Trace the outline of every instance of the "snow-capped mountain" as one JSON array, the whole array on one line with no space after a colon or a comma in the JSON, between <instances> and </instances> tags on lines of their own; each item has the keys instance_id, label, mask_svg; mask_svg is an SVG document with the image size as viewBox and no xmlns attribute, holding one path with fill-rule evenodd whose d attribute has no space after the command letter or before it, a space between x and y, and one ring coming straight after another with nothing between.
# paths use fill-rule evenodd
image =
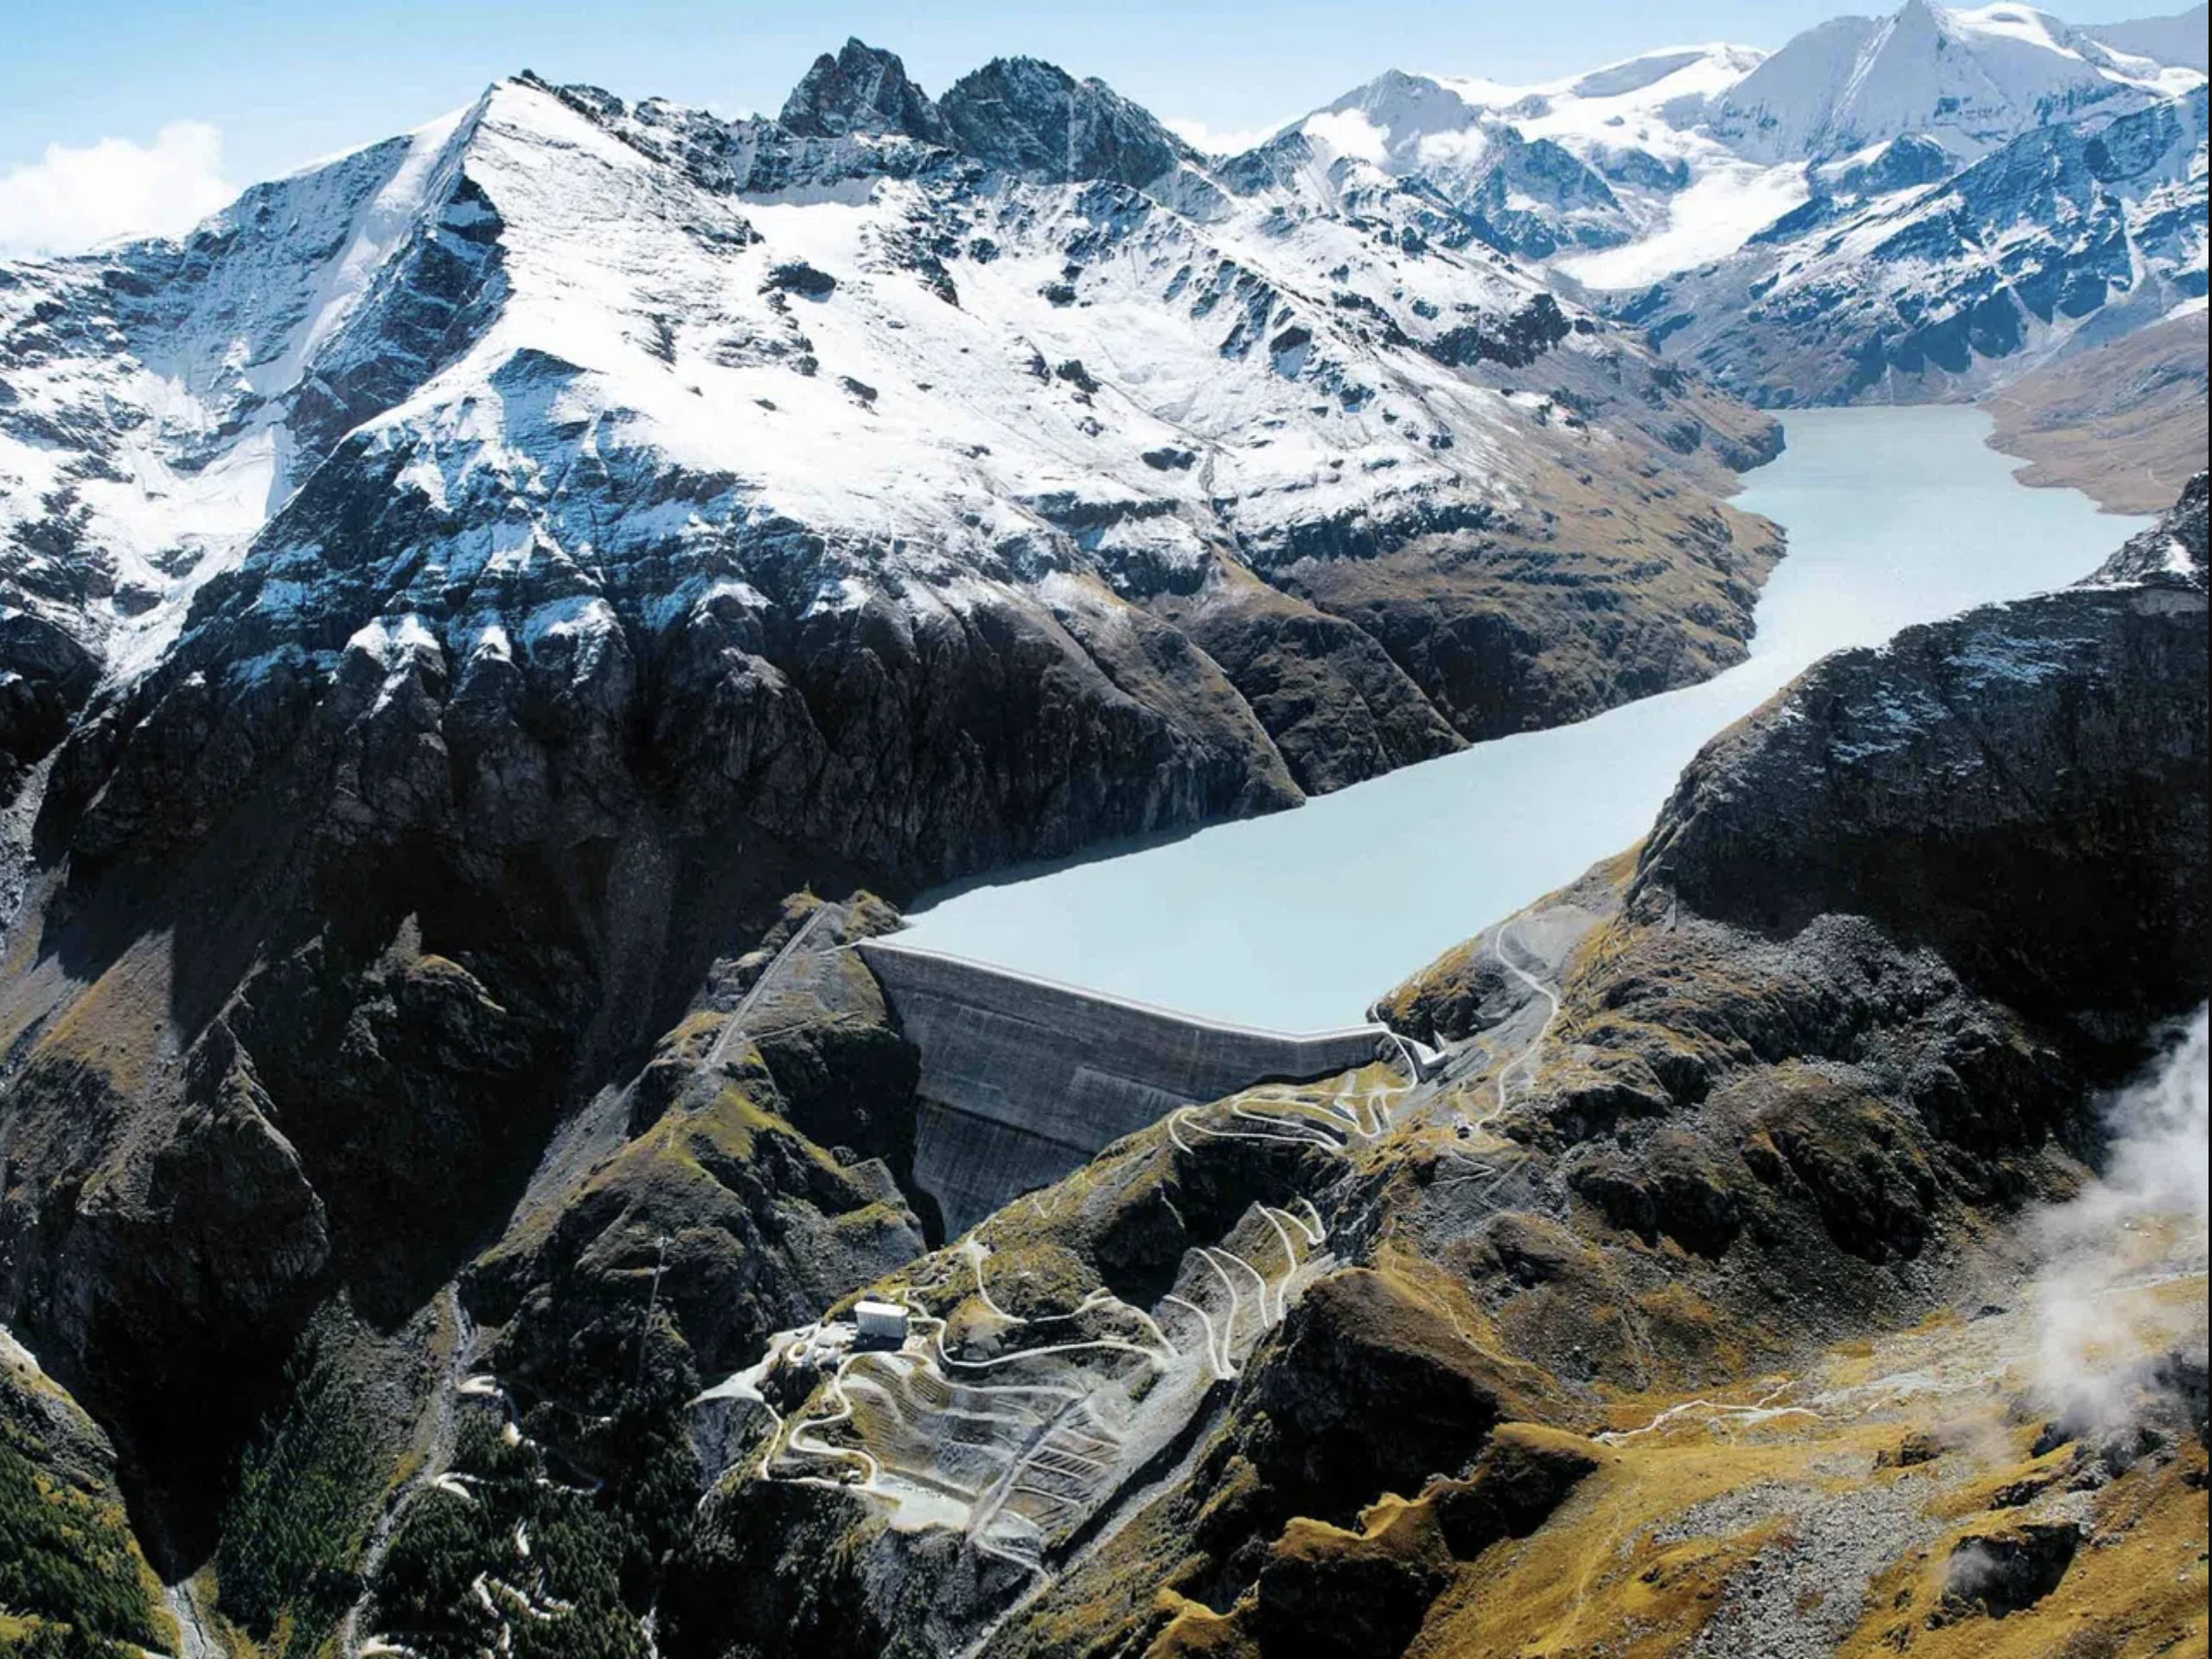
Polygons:
<instances>
[{"instance_id":1,"label":"snow-capped mountain","mask_svg":"<svg viewBox=\"0 0 2212 1659\"><path fill-rule=\"evenodd\" d=\"M1289 128L1258 154L1301 144L1340 163L1429 185L1463 214L1480 239L1597 282L1622 259L1693 263L1732 250L1745 236L1804 198L1798 171L1742 157L1703 125L1709 105L1756 69L1764 54L1749 48L1715 45L1658 52L1551 84L1517 87L1477 80L1389 73Z\"/></svg>"},{"instance_id":2,"label":"snow-capped mountain","mask_svg":"<svg viewBox=\"0 0 2212 1659\"><path fill-rule=\"evenodd\" d=\"M1224 181L1266 179L1325 202L1386 185L1431 193L1458 220L1457 235L1544 265L1563 288L1649 330L1651 343L1762 404L1933 394L1985 386L2076 343L2094 344L2158 319L2204 294L2202 17L2080 29L2017 4L1955 11L1911 0L1892 16L1836 18L1769 53L1721 44L1659 51L1551 83L1525 86L1390 71L1218 170Z\"/></svg>"},{"instance_id":3,"label":"snow-capped mountain","mask_svg":"<svg viewBox=\"0 0 2212 1659\"><path fill-rule=\"evenodd\" d=\"M926 1094L925 1025L860 948L936 881L1277 806L1451 749L1691 682L1742 657L1776 537L1724 499L1778 425L1669 355L1691 354L1755 397L1918 394L2203 300L2204 94L2035 25L2080 97L1985 101L1972 157L1941 118L1836 151L1919 96L1811 95L1779 160L1715 114L1773 59L1722 47L1658 54L1539 90L1388 77L1239 157L1204 157L1112 88L1028 59L998 60L934 96L859 42L813 64L777 118L738 119L519 74L446 118L254 189L188 237L0 266L0 1524L55 1566L9 1589L0 1649L266 1651L730 1659L766 1653L1309 1652L1320 1614L1362 1655L1542 1644L1576 1558L1604 1555L1584 1636L1694 1646L1699 1623L1758 1602L1730 1651L1774 1651L1815 1602L1881 1632L1958 1632L1928 1577L1972 1457L1851 1578L1774 1594L1775 1548L1682 1556L1676 1418L1828 1342L1858 1388L1870 1337L1985 1294L2003 1211L2077 1188L2089 1086L2202 990L2204 481L2096 585L1836 658L1707 749L1646 844L1456 950L1378 1007L1442 1064L1371 1067L1207 1108L1138 1051L1224 1044L1137 1009L1084 1037L1071 1000L946 1006L938 1028L979 1039L969 1080L1073 1076L1053 1114L1110 1097L1163 1114L950 1246L930 1142L1041 1182L997 1121ZM1821 1437L1744 1476L1782 1500L1850 1462L1883 1494L1931 1477L1856 1419L1759 1406ZM2202 1451L2178 1406L2111 1471L2125 1520L2202 1498ZM1975 1350L1966 1381L2028 1489L2060 1467ZM841 1312L861 1291L907 1309L917 1342L868 1359ZM2167 1528L2123 1560L2180 1605ZM1517 1628L1465 1596L1518 1570ZM1776 1510L1704 1492L1763 1537ZM1571 1507L1563 1549L1515 1552Z\"/></svg>"},{"instance_id":4,"label":"snow-capped mountain","mask_svg":"<svg viewBox=\"0 0 2212 1659\"><path fill-rule=\"evenodd\" d=\"M865 882L896 895L948 875L1282 805L1413 760L1701 678L1742 655L1775 539L1720 498L1779 433L1489 247L1431 189L1384 179L1265 178L1208 164L1111 89L1027 60L995 62L930 99L890 54L853 43L809 72L782 119L736 120L521 75L425 128L255 189L187 238L0 269L0 884L14 945L0 983L10 1180L0 1201L6 1318L67 1360L163 1513L203 1527L258 1401L241 1388L334 1283L403 1310L482 1248L549 1135L699 1001L740 981L787 894Z\"/></svg>"},{"instance_id":5,"label":"snow-capped mountain","mask_svg":"<svg viewBox=\"0 0 2212 1659\"><path fill-rule=\"evenodd\" d=\"M2117 118L2039 126L1947 178L1925 139L1899 138L1815 177L1821 192L1723 262L1657 285L1617 310L1730 388L1762 404L1911 399L1982 391L2025 368L2193 311L2202 329L2207 273L2207 101L2204 87Z\"/></svg>"},{"instance_id":6,"label":"snow-capped mountain","mask_svg":"<svg viewBox=\"0 0 2212 1659\"><path fill-rule=\"evenodd\" d=\"M1960 160L1972 160L2030 129L2096 109L2118 113L2189 87L2197 77L2114 49L2043 13L2008 3L1959 11L1909 0L1899 12L1887 18L1840 18L1798 36L1713 102L1709 118L1713 131L1741 153L1777 160L1827 160L1908 134L1934 138Z\"/></svg>"},{"instance_id":7,"label":"snow-capped mountain","mask_svg":"<svg viewBox=\"0 0 2212 1659\"><path fill-rule=\"evenodd\" d=\"M406 729L405 751L472 709L508 735L541 699L617 737L643 721L687 747L716 799L770 800L858 857L941 870L1264 804L1704 674L1739 650L1763 558L1699 490L1769 441L1761 422L1675 378L1635 337L1556 299L1540 276L1474 245L1434 191L1379 179L1333 193L1213 173L1150 116L1103 86L1032 61L998 61L930 100L890 55L853 43L810 72L780 120L738 120L521 77L423 130L257 189L185 240L0 269L0 580L52 663L7 747L23 765L50 749L62 709L105 672L120 773L86 781L93 822L182 827L151 733L174 728L239 758L266 751L277 709ZM1656 460L1704 450L1687 489L1649 487Z\"/></svg>"},{"instance_id":8,"label":"snow-capped mountain","mask_svg":"<svg viewBox=\"0 0 2212 1659\"><path fill-rule=\"evenodd\" d=\"M1579 76L1529 86L1392 71L1294 125L1257 154L1295 144L1435 188L1467 218L1474 234L1599 291L1633 288L1729 255L1755 234L1822 192L1831 170L1864 165L1885 145L1903 139L1947 173L2040 126L2091 115L2111 119L2202 85L2202 45L2190 52L2186 19L2081 30L2023 6L2002 3L1955 11L1911 0L1894 16L1838 18L1800 35L1770 54L1743 46L1710 45L1656 51Z\"/></svg>"},{"instance_id":9,"label":"snow-capped mountain","mask_svg":"<svg viewBox=\"0 0 2212 1659\"><path fill-rule=\"evenodd\" d=\"M1824 24L1770 54L1723 44L1659 51L1539 86L1388 73L1237 158L1204 157L1112 89L1028 60L997 61L931 99L890 55L854 46L814 66L776 121L739 121L520 80L445 121L258 189L184 242L5 267L0 289L0 577L11 594L10 755L43 753L101 673L147 673L183 634L195 594L247 557L319 468L401 447L425 485L425 440L455 454L451 409L481 410L495 376L536 374L540 418L606 420L651 460L700 472L717 529L788 522L824 539L823 589L964 617L979 598L1064 636L1073 580L1092 608L1135 605L1229 658L1218 618L1268 609L1269 640L1334 618L1325 684L1365 683L1375 715L1284 757L1299 787L1326 786L1592 695L1473 682L1393 593L1294 552L1315 522L1362 523L1390 546L1446 524L1525 524L1566 429L1510 394L1543 358L1538 389L1631 443L1673 443L1675 419L1611 388L1621 338L1552 295L1594 294L1663 351L1693 354L1761 401L1858 394L1889 371L1791 369L1859 326L1972 382L1943 340L1959 332L1980 358L2062 344L2090 311L2110 310L2097 338L2202 290L2186 151L2149 166L2099 161L2105 125L2180 119L2203 79L2155 22L2084 31L2013 4L1952 12L1913 0L1894 16ZM1959 187L1981 236L2003 221L2012 267L2044 230L2033 285L2066 290L2056 324L2035 291L2017 329L1996 318L1980 242L1945 236L1937 186L2025 141L2028 150ZM821 593L770 595L739 556L719 577L802 618L826 615ZM604 561L610 518L595 505L591 537L539 514L530 533ZM282 654L265 605L225 621L218 587L201 617ZM2057 182L2028 187L2045 135L2064 131ZM653 578L653 637L690 610ZM538 637L509 599L490 610L508 638ZM1756 309L1741 336L1709 342L1729 305ZM478 477L478 460L451 459L441 492ZM1237 750L1282 740L1233 721Z\"/></svg>"}]
</instances>

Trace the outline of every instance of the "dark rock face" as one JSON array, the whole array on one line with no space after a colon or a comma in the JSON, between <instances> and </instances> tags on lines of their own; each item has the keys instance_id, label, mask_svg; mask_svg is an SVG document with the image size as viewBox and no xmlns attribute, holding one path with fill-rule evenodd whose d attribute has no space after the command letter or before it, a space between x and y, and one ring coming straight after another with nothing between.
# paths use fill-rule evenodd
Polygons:
<instances>
[{"instance_id":1,"label":"dark rock face","mask_svg":"<svg viewBox=\"0 0 2212 1659\"><path fill-rule=\"evenodd\" d=\"M1656 191L1672 192L1686 188L1691 177L1686 161L1678 157L1670 164L1641 148L1607 151L1599 163L1600 172L1608 179Z\"/></svg>"},{"instance_id":2,"label":"dark rock face","mask_svg":"<svg viewBox=\"0 0 2212 1659\"><path fill-rule=\"evenodd\" d=\"M836 55L821 54L787 99L778 118L783 127L804 137L830 138L853 134L893 133L930 143L950 144L950 132L935 105L907 78L902 61L895 54L867 47L857 39L849 39Z\"/></svg>"},{"instance_id":3,"label":"dark rock face","mask_svg":"<svg viewBox=\"0 0 2212 1659\"><path fill-rule=\"evenodd\" d=\"M998 60L955 83L943 97L941 112L960 149L993 165L1045 183L1098 178L1136 187L1148 185L1196 154L1152 117L1096 79L1077 81L1057 67L1031 58Z\"/></svg>"},{"instance_id":4,"label":"dark rock face","mask_svg":"<svg viewBox=\"0 0 2212 1659\"><path fill-rule=\"evenodd\" d=\"M2157 525L2132 538L2089 579L2092 585L2141 585L2202 592L2206 588L2208 561L2208 484L2212 476L2200 471L2190 480L2176 504Z\"/></svg>"},{"instance_id":5,"label":"dark rock face","mask_svg":"<svg viewBox=\"0 0 2212 1659\"><path fill-rule=\"evenodd\" d=\"M612 1409L646 1342L681 1393L691 1394L745 1362L770 1332L805 1323L825 1305L922 1252L922 1226L909 1207L917 1060L893 1028L877 985L847 945L897 918L865 898L852 905L793 906L747 964L755 977L732 1014L696 1015L670 1032L617 1103L624 1140L613 1156L566 1185L540 1181L516 1225L468 1271L467 1304L501 1331L494 1357L499 1373L521 1385L598 1409ZM636 1286L649 1275L666 1328L641 1330Z\"/></svg>"},{"instance_id":6,"label":"dark rock face","mask_svg":"<svg viewBox=\"0 0 2212 1659\"><path fill-rule=\"evenodd\" d=\"M1320 794L1402 765L1458 750L1463 741L1378 642L1361 627L1256 586L1237 601L1192 608L1185 623L1195 641L1220 666L1266 726L1301 791Z\"/></svg>"},{"instance_id":7,"label":"dark rock face","mask_svg":"<svg viewBox=\"0 0 2212 1659\"><path fill-rule=\"evenodd\" d=\"M1534 259L1544 259L1568 247L1597 248L1627 240L1620 202L1603 176L1551 139L1526 140L1511 126L1497 130L1479 179L1454 190L1461 210L1470 215L1482 240ZM1569 222L1571 240L1564 240L1557 227L1562 220ZM1660 169L1663 182L1675 182Z\"/></svg>"},{"instance_id":8,"label":"dark rock face","mask_svg":"<svg viewBox=\"0 0 2212 1659\"><path fill-rule=\"evenodd\" d=\"M125 1489L160 1513L221 1484L227 1455L266 1398L266 1380L327 1273L332 1246L329 1217L296 1150L275 1125L276 1106L227 1032L218 1026L189 1057L185 1099L162 1099L151 1133L124 1113L129 1082L109 1058L131 1043L106 1022L118 1016L112 1006L88 1010L90 1046L48 1045L11 1079L0 1154L18 1174L0 1208L0 1245L18 1265L10 1286L20 1322L36 1330L123 1452ZM150 1545L196 1542L189 1532L166 1536L157 1520ZM219 1354L221 1376L209 1375L208 1360Z\"/></svg>"},{"instance_id":9,"label":"dark rock face","mask_svg":"<svg viewBox=\"0 0 2212 1659\"><path fill-rule=\"evenodd\" d=\"M1947 151L1934 139L1918 134L1907 134L1889 141L1871 160L1847 168L1836 181L1838 194L1879 195L1935 182L1946 176L1956 165Z\"/></svg>"},{"instance_id":10,"label":"dark rock face","mask_svg":"<svg viewBox=\"0 0 2212 1659\"><path fill-rule=\"evenodd\" d=\"M0 803L14 798L22 769L40 760L58 745L97 682L99 661L82 642L54 621L27 611L13 611L0 618Z\"/></svg>"},{"instance_id":11,"label":"dark rock face","mask_svg":"<svg viewBox=\"0 0 2212 1659\"><path fill-rule=\"evenodd\" d=\"M1571 325L1549 295L1538 295L1525 308L1493 330L1480 324L1459 324L1439 336L1429 350L1440 361L1454 367L1488 360L1512 368L1525 368L1569 335Z\"/></svg>"},{"instance_id":12,"label":"dark rock face","mask_svg":"<svg viewBox=\"0 0 2212 1659\"><path fill-rule=\"evenodd\" d=\"M403 456L355 445L324 466L268 533L272 554L202 591L203 625L167 667L83 733L48 807L58 815L85 804L73 841L86 859L163 856L209 832L250 786L275 788L335 858L425 834L473 857L619 835L645 799L667 793L684 832L702 832L732 811L773 833L804 837L856 863L922 879L1073 849L1099 834L1138 833L1181 820L1288 804L1297 797L1262 730L1225 681L1173 631L1144 618L1109 635L1014 604L913 619L882 602L812 619L802 598L827 550L786 523L762 525L759 555L791 585L792 606L770 624L706 607L656 640L620 624L521 662L489 653L456 665L427 637L395 657L378 621L413 573L380 560L378 548L465 531L459 515L393 483ZM323 613L303 620L265 602L284 586L278 548L316 539L333 574ZM667 482L611 469L590 486L613 515ZM565 378L563 365L517 361L507 379L514 390ZM622 607L650 608L666 569L650 560L631 567L643 585ZM1172 721L1120 689L1142 676L1149 695L1186 705ZM250 677L236 665L265 654L279 660ZM492 576L476 597L500 605L505 583ZM339 662L327 680L310 659L335 651ZM457 614L475 601L449 588L444 603ZM1070 634L1092 639L1093 653L1064 649ZM349 789L334 802L323 791L342 776ZM582 615L597 605L579 593L567 602ZM1032 765L1057 780L1038 790Z\"/></svg>"},{"instance_id":13,"label":"dark rock face","mask_svg":"<svg viewBox=\"0 0 2212 1659\"><path fill-rule=\"evenodd\" d=\"M667 1651L689 1656L768 1651L762 1638L771 1630L795 1649L829 1653L892 1653L897 1638L858 1580L852 1551L842 1547L857 1527L873 1533L879 1528L860 1498L784 1483L764 1490L710 1494L701 1516L671 1567L661 1605Z\"/></svg>"},{"instance_id":14,"label":"dark rock face","mask_svg":"<svg viewBox=\"0 0 2212 1659\"><path fill-rule=\"evenodd\" d=\"M1646 846L1632 906L1668 892L1702 914L1760 930L1793 932L1825 911L1859 914L1939 951L1972 987L2036 1016L2121 1028L2182 1011L2211 945L2201 862L2187 853L2207 843L2205 506L2202 477L2161 527L2132 542L2090 586L1907 631L1881 652L1857 651L1830 658L1760 714L1712 743L1687 772ZM1992 909L1985 894L2013 894L2014 903Z\"/></svg>"},{"instance_id":15,"label":"dark rock face","mask_svg":"<svg viewBox=\"0 0 2212 1659\"><path fill-rule=\"evenodd\" d=\"M791 261L775 266L769 274L768 285L780 291L795 293L811 299L825 298L835 291L837 284L834 277L802 261Z\"/></svg>"},{"instance_id":16,"label":"dark rock face","mask_svg":"<svg viewBox=\"0 0 2212 1659\"><path fill-rule=\"evenodd\" d=\"M1979 1612L1998 1619L2032 1606L2059 1586L2081 1542L2080 1530L2075 1524L2029 1522L2007 1534L1971 1536L1955 1545L1947 1566L1942 1608L1934 1617L1946 1623Z\"/></svg>"},{"instance_id":17,"label":"dark rock face","mask_svg":"<svg viewBox=\"0 0 2212 1659\"><path fill-rule=\"evenodd\" d=\"M1344 1523L1375 1489L1416 1489L1430 1473L1463 1464L1517 1402L1516 1379L1469 1350L1444 1320L1378 1273L1353 1269L1316 1285L1286 1329L1282 1361L1269 1368L1256 1406L1265 1415L1250 1451L1288 1510Z\"/></svg>"},{"instance_id":18,"label":"dark rock face","mask_svg":"<svg viewBox=\"0 0 2212 1659\"><path fill-rule=\"evenodd\" d=\"M1472 1561L1493 1543L1532 1532L1600 1463L1594 1446L1574 1437L1514 1424L1494 1437L1465 1478L1432 1481L1398 1520L1355 1538L1294 1526L1272 1548L1249 1603L1238 1610L1263 1656L1327 1655L1335 1659L1393 1659L1408 1649L1436 1596L1458 1565Z\"/></svg>"}]
</instances>

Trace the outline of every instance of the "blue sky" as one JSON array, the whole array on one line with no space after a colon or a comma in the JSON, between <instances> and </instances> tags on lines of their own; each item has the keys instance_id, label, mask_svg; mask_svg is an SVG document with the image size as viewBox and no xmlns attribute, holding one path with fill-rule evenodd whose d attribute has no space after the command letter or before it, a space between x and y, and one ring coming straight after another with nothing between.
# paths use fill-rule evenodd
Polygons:
<instances>
[{"instance_id":1,"label":"blue sky","mask_svg":"<svg viewBox=\"0 0 2212 1659\"><path fill-rule=\"evenodd\" d=\"M51 241L70 240L82 215L195 214L214 194L410 127L469 101L490 80L527 66L556 80L588 80L630 98L657 94L728 112L775 110L815 54L853 35L898 51L930 93L992 56L1026 52L1105 79L1164 118L1201 121L1216 132L1243 131L1296 116L1390 67L1526 80L1568 73L1660 45L1720 39L1769 46L1847 6L1832 0L1565 0L1550 6L1493 0L1371 0L1366 4L1224 3L1192 17L1185 7L1137 0L1052 8L944 0L926 8L878 3L820 5L734 0L379 0L325 4L224 0L0 0L0 243L15 221L54 220ZM2069 11L2073 22L2179 9L2179 0L2100 0ZM70 166L41 174L53 145Z\"/></svg>"}]
</instances>

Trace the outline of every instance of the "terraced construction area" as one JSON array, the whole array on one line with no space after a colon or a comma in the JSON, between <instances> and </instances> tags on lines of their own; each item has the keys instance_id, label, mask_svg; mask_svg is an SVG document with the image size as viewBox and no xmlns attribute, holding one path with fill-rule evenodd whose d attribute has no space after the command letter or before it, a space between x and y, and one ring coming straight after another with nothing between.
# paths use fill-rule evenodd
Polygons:
<instances>
[{"instance_id":1,"label":"terraced construction area","mask_svg":"<svg viewBox=\"0 0 2212 1659\"><path fill-rule=\"evenodd\" d=\"M760 1479L832 1485L866 1493L887 1506L894 1528L953 1528L977 1553L1031 1573L1058 1564L1108 1522L1119 1504L1168 1463L1220 1386L1231 1383L1305 1285L1331 1268L1328 1176L1384 1134L1416 1091L1400 1073L1379 1064L1309 1086L1269 1085L1206 1106L1183 1106L1064 1183L1029 1196L901 1277L884 1291L910 1310L910 1336L898 1350L866 1351L838 1313L777 1340L762 1363L724 1383L711 1398L749 1401L771 1422L753 1470ZM1079 1262L1044 1239L1095 1199L1127 1201L1132 1182L1198 1242L1183 1250L1165 1278L1143 1289L1088 1282ZM1227 1155L1282 1174L1212 1230L1177 1210L1167 1168Z\"/></svg>"}]
</instances>

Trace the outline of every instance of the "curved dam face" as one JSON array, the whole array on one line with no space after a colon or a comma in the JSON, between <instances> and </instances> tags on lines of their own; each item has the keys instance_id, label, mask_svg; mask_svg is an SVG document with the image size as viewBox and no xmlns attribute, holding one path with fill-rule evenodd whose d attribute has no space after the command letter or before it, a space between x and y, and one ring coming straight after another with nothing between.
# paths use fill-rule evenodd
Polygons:
<instances>
[{"instance_id":1,"label":"curved dam face","mask_svg":"<svg viewBox=\"0 0 2212 1659\"><path fill-rule=\"evenodd\" d=\"M919 1107L913 1179L939 1206L948 1239L958 1235L1015 1197L1068 1174L1110 1143L1155 1122L1177 1107L1217 1099L1263 1081L1305 1081L1366 1064L1397 1045L1386 1028L1375 1023L1300 1035L1223 1024L1104 996L876 938L854 945L879 983L903 1032L920 1052Z\"/></svg>"}]
</instances>

